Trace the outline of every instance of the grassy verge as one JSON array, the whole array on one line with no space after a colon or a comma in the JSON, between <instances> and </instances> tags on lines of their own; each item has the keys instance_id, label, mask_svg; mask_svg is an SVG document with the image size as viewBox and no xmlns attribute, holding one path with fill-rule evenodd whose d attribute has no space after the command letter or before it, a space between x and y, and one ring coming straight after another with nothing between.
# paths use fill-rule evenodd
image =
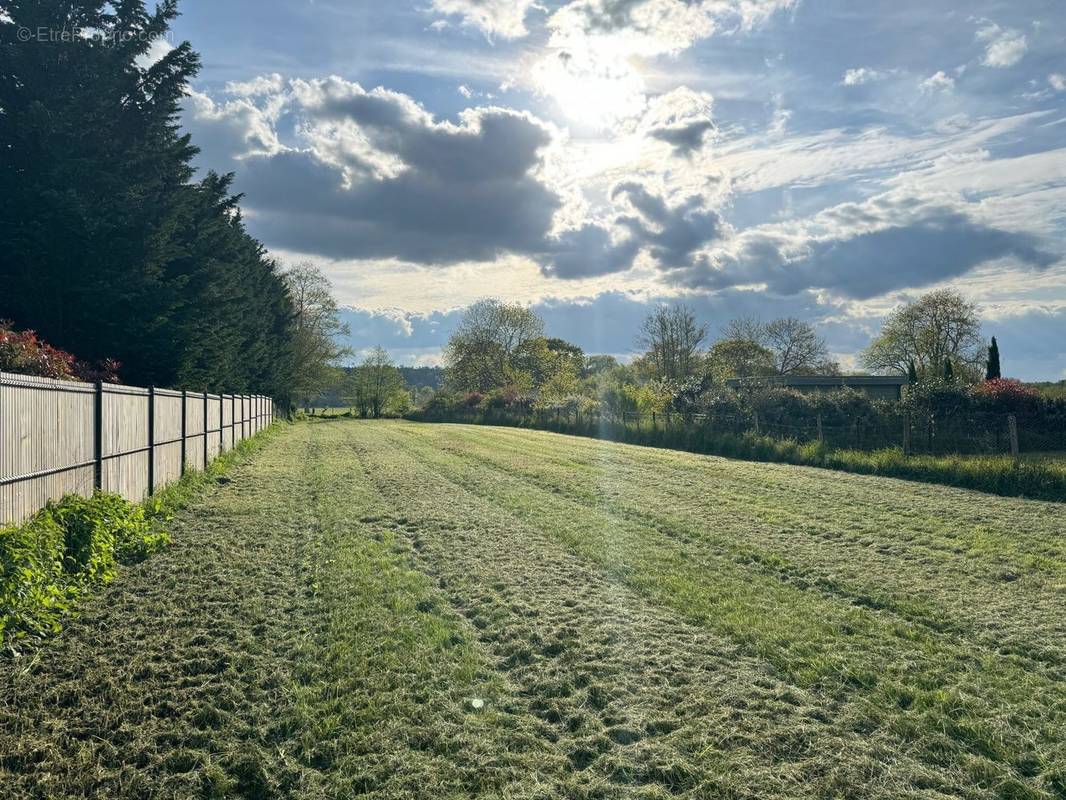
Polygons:
<instances>
[{"instance_id":1,"label":"grassy verge","mask_svg":"<svg viewBox=\"0 0 1066 800\"><path fill-rule=\"evenodd\" d=\"M63 619L75 610L79 598L113 579L120 564L138 561L168 545L171 538L166 526L176 513L220 481L229 469L262 446L262 437L239 442L236 448L215 459L205 471L189 471L179 480L140 503L132 503L115 494L96 492L89 498L73 495L49 504L22 525L0 528L0 645L13 650L23 643L60 631Z\"/></svg>"},{"instance_id":2,"label":"grassy verge","mask_svg":"<svg viewBox=\"0 0 1066 800\"><path fill-rule=\"evenodd\" d=\"M905 455L899 447L870 451L832 449L816 442L805 443L750 433L739 435L714 431L700 426L657 427L646 423L637 425L579 420L549 420L541 425L535 418L476 414L454 419L438 419L416 414L409 417L412 421L450 422L538 429L611 441L763 462L781 463L897 478L969 489L1002 496L1066 502L1066 463L1060 459L1026 458L1017 463L1009 456L931 455Z\"/></svg>"}]
</instances>

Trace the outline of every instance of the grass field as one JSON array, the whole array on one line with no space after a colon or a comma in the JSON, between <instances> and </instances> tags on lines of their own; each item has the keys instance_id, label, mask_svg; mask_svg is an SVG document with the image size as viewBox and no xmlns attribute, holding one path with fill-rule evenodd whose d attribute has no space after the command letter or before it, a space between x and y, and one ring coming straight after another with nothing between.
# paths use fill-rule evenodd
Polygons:
<instances>
[{"instance_id":1,"label":"grass field","mask_svg":"<svg viewBox=\"0 0 1066 800\"><path fill-rule=\"evenodd\" d=\"M1066 792L1066 507L860 475L728 460L516 429L337 420L287 426L258 455L176 520L170 549L125 571L38 653L0 662L0 797L603 798L1062 798Z\"/></svg>"}]
</instances>

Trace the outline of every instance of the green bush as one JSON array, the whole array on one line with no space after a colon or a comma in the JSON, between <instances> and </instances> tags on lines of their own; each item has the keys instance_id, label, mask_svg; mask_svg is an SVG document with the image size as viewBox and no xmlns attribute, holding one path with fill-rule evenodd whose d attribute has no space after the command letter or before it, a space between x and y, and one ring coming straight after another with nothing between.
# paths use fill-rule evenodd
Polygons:
<instances>
[{"instance_id":1,"label":"green bush","mask_svg":"<svg viewBox=\"0 0 1066 800\"><path fill-rule=\"evenodd\" d=\"M90 498L71 496L47 506L24 525L0 529L0 641L16 639L28 635L40 635L58 630L60 620L81 591L94 585L106 583L112 579L118 562L138 559L168 544L169 536L158 520L147 514L143 506L131 503L114 494L96 493Z\"/></svg>"}]
</instances>

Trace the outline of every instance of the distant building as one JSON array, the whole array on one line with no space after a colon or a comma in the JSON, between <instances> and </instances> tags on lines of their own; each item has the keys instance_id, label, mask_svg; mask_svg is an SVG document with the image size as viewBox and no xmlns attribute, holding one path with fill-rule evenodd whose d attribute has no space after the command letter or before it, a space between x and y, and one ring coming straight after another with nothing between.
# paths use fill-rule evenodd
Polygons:
<instances>
[{"instance_id":1,"label":"distant building","mask_svg":"<svg viewBox=\"0 0 1066 800\"><path fill-rule=\"evenodd\" d=\"M902 388L909 383L907 376L879 376L857 375L833 376L789 375L727 380L727 385L736 388L754 385L780 386L803 392L818 392L833 391L849 388L863 392L873 399L888 400L899 400L902 396Z\"/></svg>"}]
</instances>

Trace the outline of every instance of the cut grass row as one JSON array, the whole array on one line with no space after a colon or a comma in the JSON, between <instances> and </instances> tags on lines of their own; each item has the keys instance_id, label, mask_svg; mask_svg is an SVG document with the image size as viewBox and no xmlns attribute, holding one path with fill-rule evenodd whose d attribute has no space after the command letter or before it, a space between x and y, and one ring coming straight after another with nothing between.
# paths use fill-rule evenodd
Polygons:
<instances>
[{"instance_id":1,"label":"cut grass row","mask_svg":"<svg viewBox=\"0 0 1066 800\"><path fill-rule=\"evenodd\" d=\"M0 663L0 797L631 798L1055 798L1066 793L1063 524L1058 506L870 477L734 461L515 429L350 421L288 426L249 464L173 521L174 546L121 574L38 656Z\"/></svg>"}]
</instances>

